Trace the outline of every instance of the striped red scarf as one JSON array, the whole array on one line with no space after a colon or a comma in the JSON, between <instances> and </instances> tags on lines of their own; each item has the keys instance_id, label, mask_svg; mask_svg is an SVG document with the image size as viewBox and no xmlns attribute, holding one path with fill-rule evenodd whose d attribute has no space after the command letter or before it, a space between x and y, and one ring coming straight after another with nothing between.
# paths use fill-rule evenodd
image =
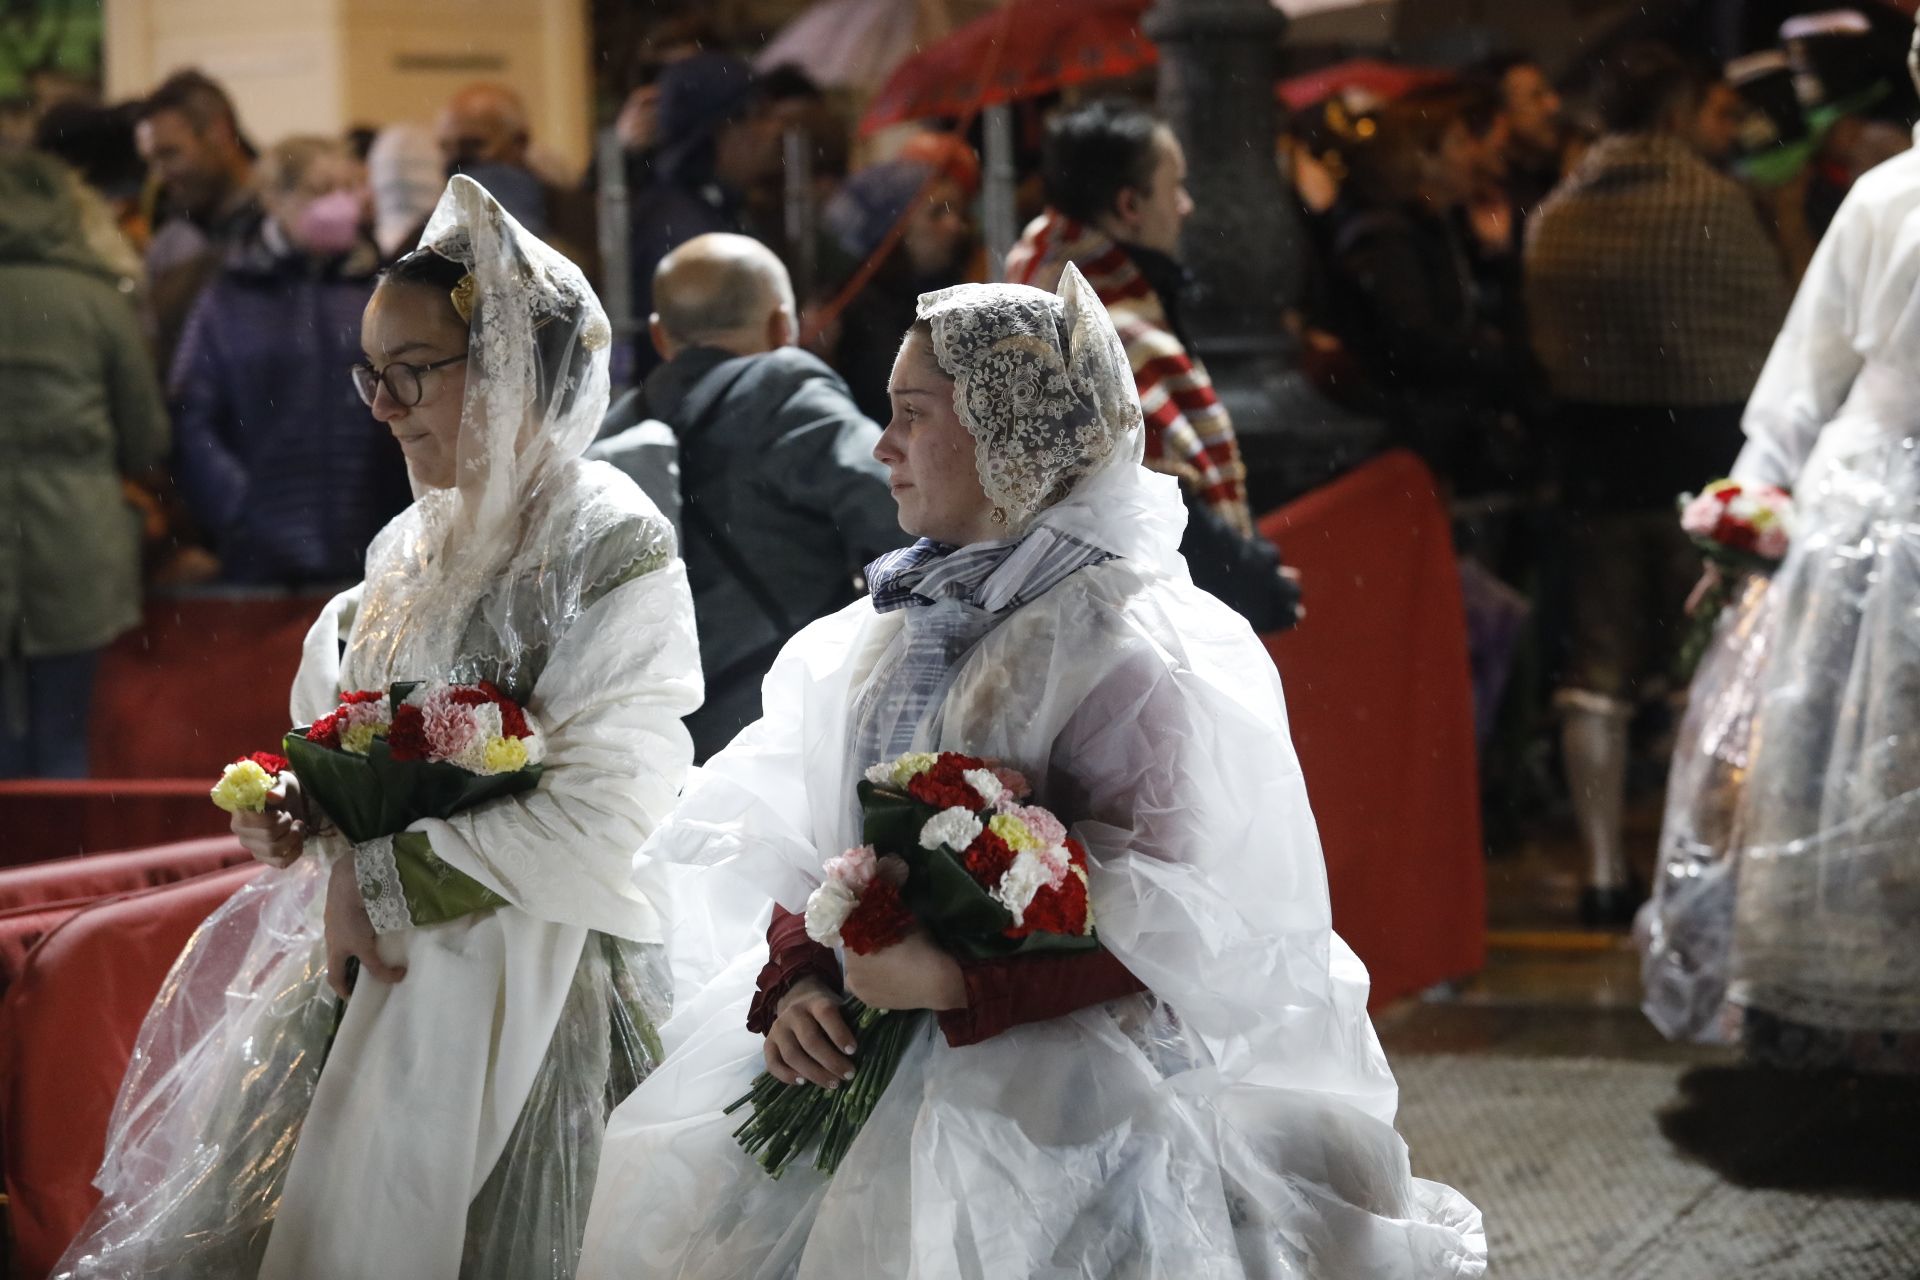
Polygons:
<instances>
[{"instance_id":1,"label":"striped red scarf","mask_svg":"<svg viewBox=\"0 0 1920 1280\"><path fill-rule=\"evenodd\" d=\"M1006 259L1009 281L1052 289L1068 261L1078 267L1105 305L1128 354L1145 418L1147 466L1178 477L1185 487L1243 533L1252 531L1245 489L1245 472L1232 422L1201 362L1189 353L1171 329L1163 303L1122 245L1100 232L1050 210L1032 223Z\"/></svg>"}]
</instances>

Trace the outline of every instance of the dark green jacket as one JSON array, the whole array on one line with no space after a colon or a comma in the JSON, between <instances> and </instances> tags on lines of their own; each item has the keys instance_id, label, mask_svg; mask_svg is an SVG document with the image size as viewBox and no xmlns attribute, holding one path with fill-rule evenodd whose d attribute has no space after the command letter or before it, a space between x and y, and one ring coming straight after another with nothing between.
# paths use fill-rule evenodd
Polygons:
<instances>
[{"instance_id":1,"label":"dark green jacket","mask_svg":"<svg viewBox=\"0 0 1920 1280\"><path fill-rule=\"evenodd\" d=\"M75 180L57 161L30 152L0 152L0 658L60 655L99 648L140 621L140 518L122 495L121 478L145 471L166 457L169 434L164 405L129 292L84 242Z\"/></svg>"}]
</instances>

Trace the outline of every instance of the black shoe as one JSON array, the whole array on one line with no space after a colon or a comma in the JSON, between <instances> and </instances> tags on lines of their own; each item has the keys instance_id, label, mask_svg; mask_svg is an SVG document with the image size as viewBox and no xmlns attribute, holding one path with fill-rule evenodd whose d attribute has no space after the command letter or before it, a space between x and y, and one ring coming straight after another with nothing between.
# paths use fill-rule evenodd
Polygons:
<instances>
[{"instance_id":1,"label":"black shoe","mask_svg":"<svg viewBox=\"0 0 1920 1280\"><path fill-rule=\"evenodd\" d=\"M1616 929L1630 927L1640 905L1646 896L1633 885L1599 887L1589 886L1581 891L1578 910L1581 924L1586 927L1600 929Z\"/></svg>"}]
</instances>

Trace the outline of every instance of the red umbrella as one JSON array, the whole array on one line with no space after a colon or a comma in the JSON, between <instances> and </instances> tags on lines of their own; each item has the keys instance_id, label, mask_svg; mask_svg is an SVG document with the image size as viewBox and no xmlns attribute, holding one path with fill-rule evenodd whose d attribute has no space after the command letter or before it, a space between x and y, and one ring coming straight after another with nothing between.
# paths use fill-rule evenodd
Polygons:
<instances>
[{"instance_id":1,"label":"red umbrella","mask_svg":"<svg viewBox=\"0 0 1920 1280\"><path fill-rule=\"evenodd\" d=\"M1448 72L1393 64L1371 59L1354 59L1283 81L1277 87L1277 94L1290 110L1299 111L1349 89L1362 90L1384 101L1392 101L1417 88L1451 79Z\"/></svg>"},{"instance_id":2,"label":"red umbrella","mask_svg":"<svg viewBox=\"0 0 1920 1280\"><path fill-rule=\"evenodd\" d=\"M936 116L966 116L976 108L1041 95L1070 84L1127 76L1156 65L1157 51L1138 26L1151 0L1011 0L1004 8L979 18L901 63L875 98L861 124L864 133L900 122Z\"/></svg>"}]
</instances>

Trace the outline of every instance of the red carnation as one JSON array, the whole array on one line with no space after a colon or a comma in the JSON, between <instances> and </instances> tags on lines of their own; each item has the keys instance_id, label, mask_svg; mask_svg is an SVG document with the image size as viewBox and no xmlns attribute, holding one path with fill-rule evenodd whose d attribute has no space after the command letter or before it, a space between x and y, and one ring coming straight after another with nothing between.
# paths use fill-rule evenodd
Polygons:
<instances>
[{"instance_id":1,"label":"red carnation","mask_svg":"<svg viewBox=\"0 0 1920 1280\"><path fill-rule=\"evenodd\" d=\"M1088 896L1086 883L1078 874L1067 874L1057 887L1042 887L1025 910L1023 924L1006 930L1007 936L1017 938L1038 932L1078 936L1085 934L1088 915Z\"/></svg>"},{"instance_id":2,"label":"red carnation","mask_svg":"<svg viewBox=\"0 0 1920 1280\"><path fill-rule=\"evenodd\" d=\"M339 735L343 717L341 713L337 711L315 721L306 734L307 740L330 750L338 750L340 746Z\"/></svg>"},{"instance_id":3,"label":"red carnation","mask_svg":"<svg viewBox=\"0 0 1920 1280\"><path fill-rule=\"evenodd\" d=\"M1736 550L1752 553L1756 551L1758 543L1758 532L1750 523L1729 517L1723 517L1717 524L1715 531L1715 539Z\"/></svg>"},{"instance_id":4,"label":"red carnation","mask_svg":"<svg viewBox=\"0 0 1920 1280\"><path fill-rule=\"evenodd\" d=\"M965 851L963 862L966 870L982 887L990 891L997 887L1016 857L1014 850L1000 837L991 830L984 830Z\"/></svg>"},{"instance_id":5,"label":"red carnation","mask_svg":"<svg viewBox=\"0 0 1920 1280\"><path fill-rule=\"evenodd\" d=\"M467 707L475 707L493 703L497 700L479 686L452 686L448 692L448 699L456 705Z\"/></svg>"},{"instance_id":6,"label":"red carnation","mask_svg":"<svg viewBox=\"0 0 1920 1280\"><path fill-rule=\"evenodd\" d=\"M385 696L384 692L379 690L349 691L342 696L341 707L375 702Z\"/></svg>"},{"instance_id":7,"label":"red carnation","mask_svg":"<svg viewBox=\"0 0 1920 1280\"><path fill-rule=\"evenodd\" d=\"M252 761L266 773L275 776L289 768L289 761L284 757L273 753L261 751L252 753L242 759Z\"/></svg>"},{"instance_id":8,"label":"red carnation","mask_svg":"<svg viewBox=\"0 0 1920 1280\"><path fill-rule=\"evenodd\" d=\"M984 807L984 799L966 782L947 782L935 776L936 770L929 770L917 776L910 782L908 790L912 797L936 809L955 807L976 811Z\"/></svg>"},{"instance_id":9,"label":"red carnation","mask_svg":"<svg viewBox=\"0 0 1920 1280\"><path fill-rule=\"evenodd\" d=\"M840 927L841 942L851 953L869 955L898 943L910 932L915 922L901 897L898 887L885 878L876 877L862 893L857 905Z\"/></svg>"},{"instance_id":10,"label":"red carnation","mask_svg":"<svg viewBox=\"0 0 1920 1280\"><path fill-rule=\"evenodd\" d=\"M531 736L531 731L522 709L511 700L500 699L496 703L500 711L502 722L502 731L504 735L517 738L525 738Z\"/></svg>"},{"instance_id":11,"label":"red carnation","mask_svg":"<svg viewBox=\"0 0 1920 1280\"><path fill-rule=\"evenodd\" d=\"M911 780L908 789L910 794L921 802L940 809L956 807L977 811L985 806L985 800L964 778L966 770L984 768L985 762L977 758L956 753L943 753L938 756L934 765Z\"/></svg>"},{"instance_id":12,"label":"red carnation","mask_svg":"<svg viewBox=\"0 0 1920 1280\"><path fill-rule=\"evenodd\" d=\"M422 712L418 707L403 703L395 709L387 740L393 760L423 760L429 755L429 745Z\"/></svg>"}]
</instances>

